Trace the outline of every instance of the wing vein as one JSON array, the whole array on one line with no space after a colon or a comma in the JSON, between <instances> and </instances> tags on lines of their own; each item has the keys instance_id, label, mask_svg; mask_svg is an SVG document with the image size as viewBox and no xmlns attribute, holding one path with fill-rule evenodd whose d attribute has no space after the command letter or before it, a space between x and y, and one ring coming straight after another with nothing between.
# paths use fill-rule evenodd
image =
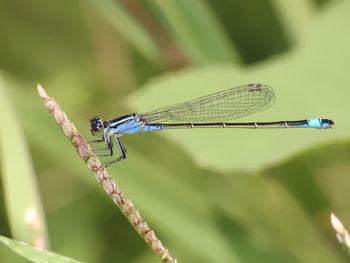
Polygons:
<instances>
[{"instance_id":1,"label":"wing vein","mask_svg":"<svg viewBox=\"0 0 350 263\"><path fill-rule=\"evenodd\" d=\"M273 104L275 100L274 92L269 86L261 84L248 84L221 91L185 102L159 108L146 113L139 114L142 120L149 124L154 123L172 123L195 122L199 123L206 122L218 122L236 119L265 109Z\"/></svg>"}]
</instances>

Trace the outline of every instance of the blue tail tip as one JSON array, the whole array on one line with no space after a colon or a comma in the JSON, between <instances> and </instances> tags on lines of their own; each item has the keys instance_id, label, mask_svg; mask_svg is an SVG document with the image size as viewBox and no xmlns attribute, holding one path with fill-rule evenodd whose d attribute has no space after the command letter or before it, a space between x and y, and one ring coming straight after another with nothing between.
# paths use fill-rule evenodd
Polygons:
<instances>
[{"instance_id":1,"label":"blue tail tip","mask_svg":"<svg viewBox=\"0 0 350 263\"><path fill-rule=\"evenodd\" d=\"M325 119L319 118L317 119L311 119L307 120L308 126L309 127L323 129L332 128L335 122L329 119Z\"/></svg>"},{"instance_id":2,"label":"blue tail tip","mask_svg":"<svg viewBox=\"0 0 350 263\"><path fill-rule=\"evenodd\" d=\"M321 119L321 127L324 128L332 128L335 123L333 120L327 119Z\"/></svg>"}]
</instances>

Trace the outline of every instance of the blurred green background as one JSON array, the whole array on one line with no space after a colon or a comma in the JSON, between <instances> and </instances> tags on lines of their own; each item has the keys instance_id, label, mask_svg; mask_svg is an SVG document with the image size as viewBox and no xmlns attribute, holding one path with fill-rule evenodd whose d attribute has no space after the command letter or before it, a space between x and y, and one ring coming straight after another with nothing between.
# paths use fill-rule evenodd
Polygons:
<instances>
[{"instance_id":1,"label":"blurred green background","mask_svg":"<svg viewBox=\"0 0 350 263\"><path fill-rule=\"evenodd\" d=\"M337 122L333 130L292 129L284 130L182 130L144 133L120 138L128 151L128 159L107 169L124 192L133 202L172 256L183 262L345 262L349 259L337 242L329 221L329 215L332 211L350 228L349 198L350 170L349 112L350 82L350 1L340 0L231 0L227 1L171 0L159 1L96 0L82 1L2 0L0 11L0 110L1 114L0 141L1 171L0 218L0 235L33 244L44 244L46 248L59 254L86 262L158 262L158 258L133 229L93 177L56 124L49 116L36 92L36 83L41 83L50 96L54 97L85 137L90 140L89 119L97 114L107 120L129 113L147 111L156 107L184 101L198 96L252 82L261 82L273 87L277 97L275 105L265 111L246 117L241 121L271 121L324 117ZM0 262L28 262L1 243L0 248Z\"/></svg>"}]
</instances>

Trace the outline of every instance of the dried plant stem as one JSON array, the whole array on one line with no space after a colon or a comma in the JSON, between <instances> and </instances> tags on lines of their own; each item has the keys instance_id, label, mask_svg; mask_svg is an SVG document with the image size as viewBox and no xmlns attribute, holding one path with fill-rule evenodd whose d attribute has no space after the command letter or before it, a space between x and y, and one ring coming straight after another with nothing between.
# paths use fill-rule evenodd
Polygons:
<instances>
[{"instance_id":1,"label":"dried plant stem","mask_svg":"<svg viewBox=\"0 0 350 263\"><path fill-rule=\"evenodd\" d=\"M161 255L161 260L164 262L172 262L177 263L176 259L173 259L166 248L162 244L160 240L155 235L154 231L149 228L148 224L144 221L139 212L134 206L131 200L126 198L123 193L118 187L115 182L108 174L106 170L96 156L94 156L89 146L81 134L77 130L75 126L69 120L67 116L53 98L50 98L42 87L38 84L37 88L40 96L45 102L46 107L57 123L61 126L64 133L73 144L80 157L86 162L88 167L93 173L96 179L100 182L107 194L111 196L114 202L118 207L122 213L126 216L130 223L157 255Z\"/></svg>"}]
</instances>

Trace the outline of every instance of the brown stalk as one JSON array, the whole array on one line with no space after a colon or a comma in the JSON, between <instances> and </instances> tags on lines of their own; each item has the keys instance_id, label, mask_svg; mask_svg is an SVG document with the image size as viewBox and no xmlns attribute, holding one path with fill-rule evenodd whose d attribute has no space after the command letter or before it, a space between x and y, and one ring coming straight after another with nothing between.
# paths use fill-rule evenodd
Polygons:
<instances>
[{"instance_id":1,"label":"brown stalk","mask_svg":"<svg viewBox=\"0 0 350 263\"><path fill-rule=\"evenodd\" d=\"M38 83L37 87L39 95L44 101L47 109L57 123L61 126L64 133L73 144L79 156L86 162L88 167L93 173L97 181L102 185L104 189L121 211L126 217L130 223L157 255L160 255L163 262L176 263L176 259L172 258L167 249L162 244L160 240L156 236L153 230L151 230L146 222L140 215L139 211L135 209L134 205L130 199L126 198L122 191L118 187L116 183L109 175L99 160L93 153L83 136L79 133L74 124L70 122L67 116L53 98L49 97L43 88Z\"/></svg>"}]
</instances>

